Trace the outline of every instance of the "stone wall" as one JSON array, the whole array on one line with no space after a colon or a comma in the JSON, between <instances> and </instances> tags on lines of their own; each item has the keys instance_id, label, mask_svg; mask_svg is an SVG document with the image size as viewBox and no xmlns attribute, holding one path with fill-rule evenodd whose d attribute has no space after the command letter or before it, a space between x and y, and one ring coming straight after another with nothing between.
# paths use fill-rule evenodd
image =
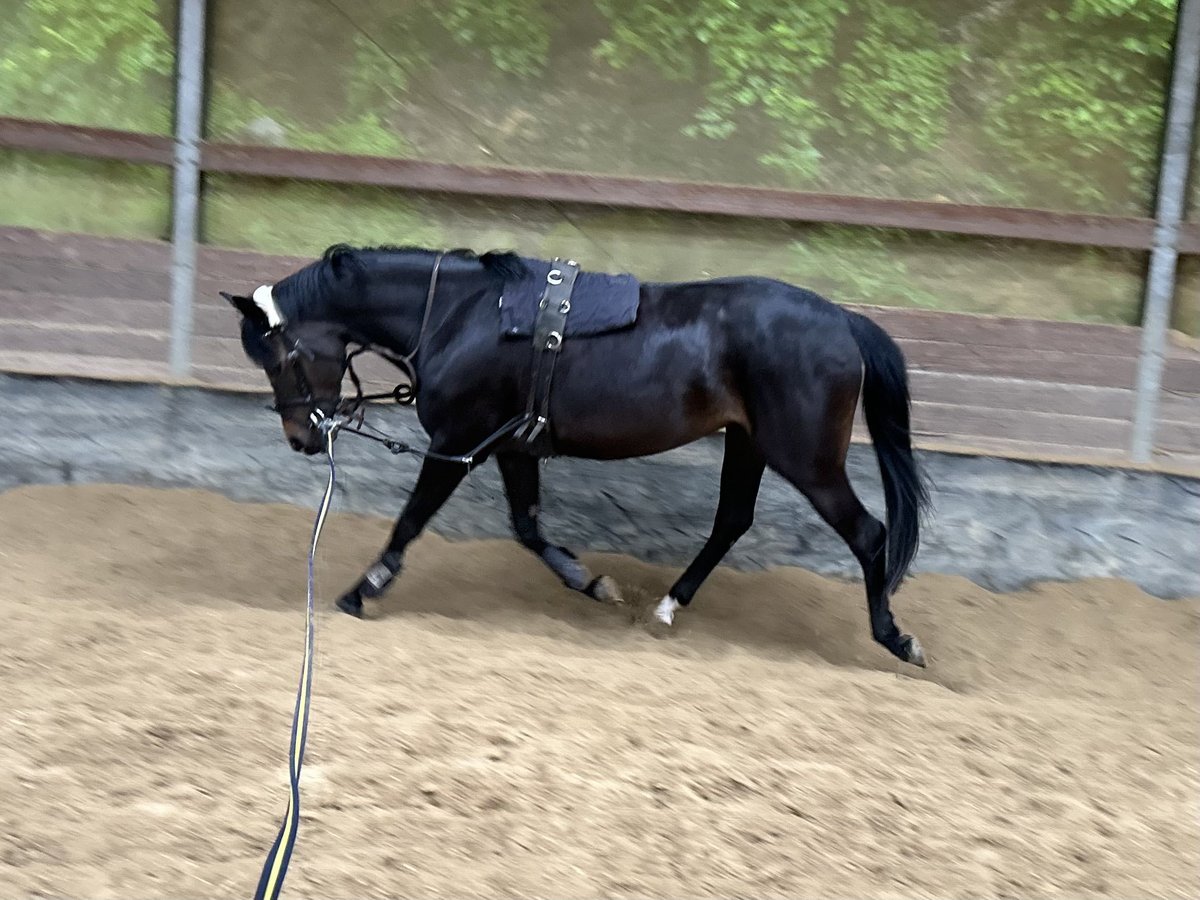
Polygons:
<instances>
[{"instance_id":1,"label":"stone wall","mask_svg":"<svg viewBox=\"0 0 1200 900\"><path fill-rule=\"evenodd\" d=\"M922 452L922 462L935 484L935 504L914 569L963 575L991 589L1012 590L1034 581L1101 576L1124 577L1159 597L1200 596L1200 480L1135 471L1033 463ZM7 426L0 434L0 490L23 484L117 483L210 489L237 500L285 502L311 507L318 501L328 471L322 458L304 458L285 447L276 415L266 410L264 397L190 389L0 375ZM618 463L554 459L544 469L543 523L550 538L578 550L616 551L668 565L685 566L706 539L716 505L723 438L718 435L666 454ZM769 472L759 499L755 526L725 561L740 568L795 564L826 574L858 577L858 568L848 550L796 491ZM339 510L396 516L413 484L419 461L413 456L394 457L377 444L346 437L338 441ZM508 536L507 509L494 463L473 472L430 528L449 538ZM866 506L881 516L882 500L872 448L854 446L849 465L851 478ZM374 424L420 447L427 443L413 412L392 407L376 414Z\"/></svg>"}]
</instances>

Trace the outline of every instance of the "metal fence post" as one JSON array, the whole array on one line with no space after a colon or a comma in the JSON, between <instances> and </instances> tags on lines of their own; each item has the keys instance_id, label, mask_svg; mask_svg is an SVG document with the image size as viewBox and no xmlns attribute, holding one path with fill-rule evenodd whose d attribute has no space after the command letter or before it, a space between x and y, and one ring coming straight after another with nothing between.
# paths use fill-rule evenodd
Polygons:
<instances>
[{"instance_id":1,"label":"metal fence post","mask_svg":"<svg viewBox=\"0 0 1200 900\"><path fill-rule=\"evenodd\" d=\"M1200 66L1200 0L1180 0L1176 40L1157 197L1156 228L1146 287L1132 431L1131 456L1134 461L1146 463L1152 456L1172 301L1175 288L1179 228L1184 214Z\"/></svg>"},{"instance_id":2,"label":"metal fence post","mask_svg":"<svg viewBox=\"0 0 1200 900\"><path fill-rule=\"evenodd\" d=\"M205 0L180 0L177 63L172 208L171 322L169 359L172 376L186 378L191 371L191 345L193 326L193 309L199 205L201 128L203 117L205 38Z\"/></svg>"}]
</instances>

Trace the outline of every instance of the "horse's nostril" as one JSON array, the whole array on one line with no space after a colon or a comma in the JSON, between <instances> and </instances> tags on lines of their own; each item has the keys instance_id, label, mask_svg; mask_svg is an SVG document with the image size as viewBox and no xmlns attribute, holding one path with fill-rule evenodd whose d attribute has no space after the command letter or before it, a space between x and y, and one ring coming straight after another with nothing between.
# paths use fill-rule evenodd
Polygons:
<instances>
[{"instance_id":1,"label":"horse's nostril","mask_svg":"<svg viewBox=\"0 0 1200 900\"><path fill-rule=\"evenodd\" d=\"M289 437L288 441L291 447L295 451L301 451L304 447L303 442L299 439L295 437Z\"/></svg>"}]
</instances>

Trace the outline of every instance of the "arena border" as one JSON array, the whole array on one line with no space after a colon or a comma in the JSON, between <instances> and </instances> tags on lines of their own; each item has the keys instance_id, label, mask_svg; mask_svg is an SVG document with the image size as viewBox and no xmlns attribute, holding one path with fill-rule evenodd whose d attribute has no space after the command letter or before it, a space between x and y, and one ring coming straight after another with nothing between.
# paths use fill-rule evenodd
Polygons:
<instances>
[{"instance_id":1,"label":"arena border","mask_svg":"<svg viewBox=\"0 0 1200 900\"><path fill-rule=\"evenodd\" d=\"M1168 599L1200 596L1200 479L1168 473L921 450L919 456L934 485L934 506L913 571L960 575L994 592L1017 590L1039 582L1111 577L1128 580L1153 596ZM326 469L322 460L297 456L283 442L276 417L264 409L265 396L203 388L0 374L9 427L0 434L0 491L24 485L117 484L209 490L239 501L288 503L310 509L323 490ZM549 461L544 479L544 525L549 536L582 552L620 552L654 563L681 567L691 560L707 535L716 503L722 436L718 434L677 450L642 459L613 462L559 459ZM843 544L790 486L768 472L759 500L754 527L726 558L726 565L745 570L794 564L825 575L858 578L858 568ZM334 511L394 517L414 482L418 459L392 456L371 444L345 439L337 445L340 484ZM451 539L510 537L507 509L494 465L475 470L431 525L431 531ZM854 445L847 468L864 503L878 515L882 505L875 459L870 445ZM400 438L423 447L425 437L412 410L382 408L375 421Z\"/></svg>"}]
</instances>

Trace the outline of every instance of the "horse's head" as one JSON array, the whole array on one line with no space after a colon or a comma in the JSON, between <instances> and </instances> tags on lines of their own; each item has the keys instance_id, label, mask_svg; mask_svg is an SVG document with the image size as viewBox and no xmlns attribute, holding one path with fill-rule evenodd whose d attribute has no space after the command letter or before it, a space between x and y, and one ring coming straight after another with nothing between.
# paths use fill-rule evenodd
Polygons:
<instances>
[{"instance_id":1,"label":"horse's head","mask_svg":"<svg viewBox=\"0 0 1200 900\"><path fill-rule=\"evenodd\" d=\"M280 416L285 437L293 449L311 455L321 452L326 444L319 426L323 418L334 414L340 402L342 380L345 373L346 343L333 323L316 321L288 322L283 315L269 285L262 285L249 297L220 293L241 315L241 344L248 358L264 370L274 393L274 407Z\"/></svg>"}]
</instances>

